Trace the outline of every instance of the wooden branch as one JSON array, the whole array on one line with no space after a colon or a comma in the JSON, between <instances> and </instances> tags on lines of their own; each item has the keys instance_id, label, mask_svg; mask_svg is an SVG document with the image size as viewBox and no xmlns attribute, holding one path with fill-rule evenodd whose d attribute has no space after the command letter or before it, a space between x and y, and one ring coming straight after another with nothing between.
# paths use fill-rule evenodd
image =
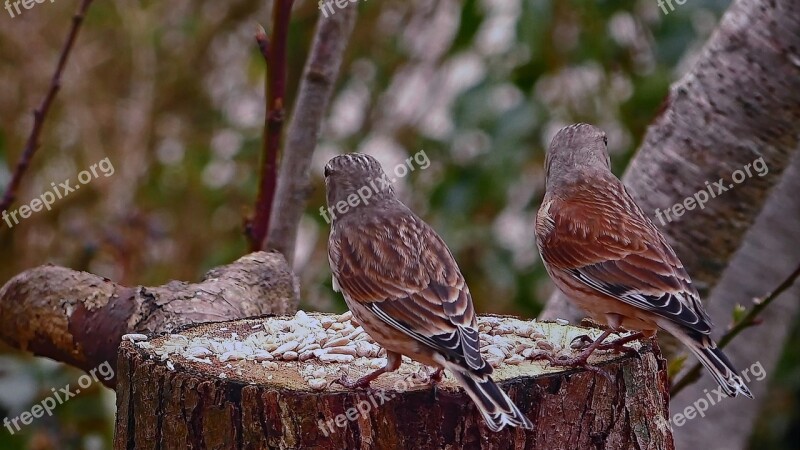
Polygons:
<instances>
[{"instance_id":1,"label":"wooden branch","mask_svg":"<svg viewBox=\"0 0 800 450\"><path fill-rule=\"evenodd\" d=\"M350 318L350 314L335 316L297 312L297 316L237 321L188 327L175 334L122 345L119 354L115 450L147 449L156 441L164 448L219 448L410 449L419 450L453 448L512 449L578 449L601 448L673 449L671 430L667 423L667 383L665 364L656 345L633 343L639 357L600 354L595 362L608 372L614 382L595 372L557 369L538 361L525 360L520 354L552 347L555 353L571 353L569 342L579 334L599 335L598 330L490 316L478 318L482 334L484 358L495 358L493 377L532 421L536 429L528 432L513 428L494 433L487 428L473 403L449 375L434 389L430 386L426 369L407 359L398 371L380 376L369 390L353 390L329 384L344 372L353 379L384 363L379 349ZM496 350L511 356L493 357Z\"/></svg>"},{"instance_id":2,"label":"wooden branch","mask_svg":"<svg viewBox=\"0 0 800 450\"><path fill-rule=\"evenodd\" d=\"M22 154L16 166L11 180L0 203L0 212L5 211L12 205L16 198L16 193L24 175L29 166L34 155L39 146L40 137L44 122L54 99L61 86L61 77L79 31L81 25L92 0L82 0L77 12L72 19L72 25L65 42L62 47L55 71L51 79L48 91L40 104L33 112L34 122Z\"/></svg>"},{"instance_id":3,"label":"wooden branch","mask_svg":"<svg viewBox=\"0 0 800 450\"><path fill-rule=\"evenodd\" d=\"M800 264L794 271L775 288L772 292L761 298L753 299L754 306L748 310L746 314L734 323L718 342L718 348L725 348L734 338L747 328L757 325L760 323L757 319L764 309L785 291L791 287L800 275ZM675 396L687 386L697 381L700 377L703 368L700 363L696 363L680 380L673 384L670 395Z\"/></svg>"},{"instance_id":4,"label":"wooden branch","mask_svg":"<svg viewBox=\"0 0 800 450\"><path fill-rule=\"evenodd\" d=\"M224 320L268 314L284 314L294 312L298 303L298 283L281 254L260 252L244 256L234 263L211 270L200 283L195 284L173 281L158 287L126 287L96 275L51 265L41 266L21 273L0 288L0 338L13 347L73 365L84 370L89 370L107 361L114 362L122 334L166 332L186 324ZM116 380L111 378L107 383L112 388Z\"/></svg>"},{"instance_id":5,"label":"wooden branch","mask_svg":"<svg viewBox=\"0 0 800 450\"><path fill-rule=\"evenodd\" d=\"M296 103L289 126L284 154L281 162L280 173L267 242L267 247L281 252L293 264L298 226L301 218L305 210L310 189L310 165L317 143L329 102L357 16L357 7L350 5L329 18L319 17L314 39L301 82Z\"/></svg>"},{"instance_id":6,"label":"wooden branch","mask_svg":"<svg viewBox=\"0 0 800 450\"><path fill-rule=\"evenodd\" d=\"M274 200L277 174L278 157L280 150L285 111L288 31L293 0L275 0L273 8L272 29L272 37L268 41L262 27L256 34L256 39L267 66L267 75L265 83L266 98L265 121L260 172L260 182L254 218L246 224L246 232L251 251L261 251L267 233Z\"/></svg>"}]
</instances>

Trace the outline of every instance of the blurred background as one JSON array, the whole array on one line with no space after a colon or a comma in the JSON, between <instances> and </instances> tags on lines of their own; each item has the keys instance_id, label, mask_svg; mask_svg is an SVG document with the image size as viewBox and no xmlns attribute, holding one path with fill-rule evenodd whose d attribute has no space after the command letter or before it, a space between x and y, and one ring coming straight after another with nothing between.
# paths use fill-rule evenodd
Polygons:
<instances>
[{"instance_id":1,"label":"blurred background","mask_svg":"<svg viewBox=\"0 0 800 450\"><path fill-rule=\"evenodd\" d=\"M553 289L534 246L533 219L544 190L542 165L545 147L558 127L578 121L596 123L608 133L614 171L620 175L668 92L669 84L686 71L730 2L692 0L665 15L654 0L375 0L357 2L359 15L312 167L315 184L300 231L295 269L301 280L303 310L344 311L344 302L332 291L326 249L328 226L318 211L325 203L321 169L331 156L350 151L373 153L389 170L423 149L431 165L397 181L401 198L443 236L462 267L479 311L535 317ZM129 285L159 285L174 279L195 281L211 268L227 263L248 252L241 225L254 204L263 122L265 64L253 37L257 23L269 24L271 1L172 0L168 2L111 0L93 3L64 75L63 86L44 128L41 147L19 192L17 207L108 156L115 170L10 229L0 222L0 285L19 272L48 262L95 273ZM0 190L6 187L32 123L31 111L44 95L77 1L42 2L12 18L4 9L0 15ZM114 414L114 392L96 385L14 435L0 427L0 449L109 448ZM800 328L796 327L779 369L769 374L770 395L750 443L753 449L795 449L800 435ZM68 383L74 385L82 372L8 349L0 342L0 417L14 417ZM296 0L289 38L288 92L291 106L319 13L316 1Z\"/></svg>"}]
</instances>

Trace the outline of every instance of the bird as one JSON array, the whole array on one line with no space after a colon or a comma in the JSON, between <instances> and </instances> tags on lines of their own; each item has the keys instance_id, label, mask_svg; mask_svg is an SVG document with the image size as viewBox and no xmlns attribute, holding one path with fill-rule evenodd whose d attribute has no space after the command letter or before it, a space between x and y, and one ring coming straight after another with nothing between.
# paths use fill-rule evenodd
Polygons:
<instances>
[{"instance_id":1,"label":"bird","mask_svg":"<svg viewBox=\"0 0 800 450\"><path fill-rule=\"evenodd\" d=\"M632 198L623 184L611 171L606 134L594 125L580 123L564 127L556 133L547 152L545 164L546 187L544 197L535 219L536 242L546 269L554 283L572 303L589 314L594 321L607 326L606 330L577 356L560 362L549 358L551 362L585 366L588 358L594 350L615 348L635 338L654 336L659 329L665 330L691 350L728 396L742 395L752 398L751 393L728 358L711 338L712 323L685 268L664 236ZM603 342L612 332L626 330L637 332L609 343Z\"/></svg>"},{"instance_id":2,"label":"bird","mask_svg":"<svg viewBox=\"0 0 800 450\"><path fill-rule=\"evenodd\" d=\"M532 423L490 377L493 369L481 356L479 334L471 294L463 276L447 245L437 233L397 198L393 185L376 159L366 154L350 153L333 157L324 168L327 204L332 218L328 252L334 290L342 293L349 310L370 337L386 350L387 362L385 366L355 381L349 381L344 374L338 383L350 388L365 387L382 374L396 370L401 365L401 354L436 369L432 381L441 380L443 368L450 372L474 402L490 430L499 431L506 426L532 429Z\"/></svg>"}]
</instances>

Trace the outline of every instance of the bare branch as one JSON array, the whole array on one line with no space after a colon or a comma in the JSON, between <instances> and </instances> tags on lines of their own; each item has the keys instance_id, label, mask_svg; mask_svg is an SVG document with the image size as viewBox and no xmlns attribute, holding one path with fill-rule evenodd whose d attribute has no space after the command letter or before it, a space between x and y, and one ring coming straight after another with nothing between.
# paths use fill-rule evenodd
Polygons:
<instances>
[{"instance_id":1,"label":"bare branch","mask_svg":"<svg viewBox=\"0 0 800 450\"><path fill-rule=\"evenodd\" d=\"M337 11L335 15L327 18L321 16L318 20L313 43L300 85L297 100L287 134L287 140L284 155L282 159L273 215L268 236L268 247L282 252L289 263L293 263L297 231L302 214L305 209L310 187L310 166L313 153L317 145L324 117L357 16L357 8L351 6Z\"/></svg>"},{"instance_id":2,"label":"bare branch","mask_svg":"<svg viewBox=\"0 0 800 450\"><path fill-rule=\"evenodd\" d=\"M12 205L16 198L16 192L27 169L38 147L43 124L52 103L61 85L61 77L79 31L81 25L92 0L83 0L72 20L72 25L66 41L62 47L55 71L51 79L48 91L40 104L33 112L34 122L22 154L16 166L11 180L0 203L0 211L5 211Z\"/></svg>"},{"instance_id":3,"label":"bare branch","mask_svg":"<svg viewBox=\"0 0 800 450\"><path fill-rule=\"evenodd\" d=\"M255 217L247 222L245 231L249 241L251 251L257 251L262 248L268 229L275 193L277 173L278 155L280 151L282 133L285 115L286 75L287 68L286 53L289 24L293 0L276 0L273 8L272 35L269 41L262 27L257 33L256 39L267 66L265 123L260 172L260 181L258 195L255 206Z\"/></svg>"},{"instance_id":4,"label":"bare branch","mask_svg":"<svg viewBox=\"0 0 800 450\"><path fill-rule=\"evenodd\" d=\"M14 348L25 350L88 370L108 361L115 361L121 336L128 333L150 333L167 332L185 324L218 321L268 314L290 314L296 310L299 300L297 281L281 254L259 252L247 255L228 265L216 268L206 274L204 280L195 284L173 281L158 287L125 286L93 274L50 265L33 268L17 275L0 288L0 338ZM112 379L105 382L110 386L116 381Z\"/></svg>"},{"instance_id":5,"label":"bare branch","mask_svg":"<svg viewBox=\"0 0 800 450\"><path fill-rule=\"evenodd\" d=\"M734 323L718 342L718 348L724 348L734 338L747 328L760 324L758 317L761 312L771 303L785 291L791 287L800 275L800 264L786 279L784 279L772 292L761 298L757 298L753 300L754 306L740 319ZM673 384L670 394L673 397L687 386L695 382L700 378L702 371L702 364L696 363L680 380Z\"/></svg>"}]
</instances>

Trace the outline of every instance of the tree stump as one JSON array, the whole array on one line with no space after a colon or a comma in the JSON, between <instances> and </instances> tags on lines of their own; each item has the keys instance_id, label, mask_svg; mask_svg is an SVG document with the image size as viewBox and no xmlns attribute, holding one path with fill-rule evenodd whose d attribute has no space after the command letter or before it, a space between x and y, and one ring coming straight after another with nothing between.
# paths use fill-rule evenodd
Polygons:
<instances>
[{"instance_id":1,"label":"tree stump","mask_svg":"<svg viewBox=\"0 0 800 450\"><path fill-rule=\"evenodd\" d=\"M534 424L535 430L505 429L496 433L489 431L471 400L448 374L435 388L429 382L428 369L405 358L400 370L377 379L368 390L353 390L331 383L345 373L351 380L385 364L384 353L346 313L342 316L299 313L293 317L271 317L196 325L155 337L129 335L119 350L115 449L434 449L674 449L668 421L668 386L665 364L656 345L650 341L630 343L637 355L597 352L590 360L608 374L613 381L598 372L551 367L544 361L529 359L542 352L573 354L569 344L578 334L599 335L595 329L493 316L479 317L483 355L495 368L493 377Z\"/></svg>"}]
</instances>

